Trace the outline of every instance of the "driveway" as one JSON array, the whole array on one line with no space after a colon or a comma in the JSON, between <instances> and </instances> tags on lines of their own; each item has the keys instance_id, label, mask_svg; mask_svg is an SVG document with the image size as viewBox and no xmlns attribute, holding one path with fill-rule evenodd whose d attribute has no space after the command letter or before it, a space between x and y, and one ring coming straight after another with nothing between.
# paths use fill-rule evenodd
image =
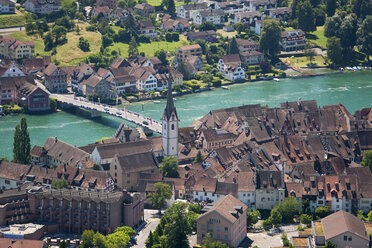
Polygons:
<instances>
[{"instance_id":1,"label":"driveway","mask_svg":"<svg viewBox=\"0 0 372 248\"><path fill-rule=\"evenodd\" d=\"M153 233L155 229L156 228L160 221L160 217L158 214L158 210L146 209L144 211L144 218L147 223L145 227L138 232L137 239L137 244L131 247L136 248L144 248L146 240L151 230Z\"/></svg>"}]
</instances>

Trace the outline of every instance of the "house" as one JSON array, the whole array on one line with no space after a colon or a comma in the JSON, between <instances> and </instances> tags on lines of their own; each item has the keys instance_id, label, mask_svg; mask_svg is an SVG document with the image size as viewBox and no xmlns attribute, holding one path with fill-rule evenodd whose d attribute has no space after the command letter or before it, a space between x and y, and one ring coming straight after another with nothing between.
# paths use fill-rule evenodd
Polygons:
<instances>
[{"instance_id":1,"label":"house","mask_svg":"<svg viewBox=\"0 0 372 248\"><path fill-rule=\"evenodd\" d=\"M24 67L28 73L35 73L41 71L43 71L51 62L51 57L49 56L44 56L41 58L26 58L22 60L22 63Z\"/></svg>"},{"instance_id":2,"label":"house","mask_svg":"<svg viewBox=\"0 0 372 248\"><path fill-rule=\"evenodd\" d=\"M188 45L180 47L176 50L176 56L179 61L186 62L188 57L193 56L201 56L202 54L202 49L200 45L198 44L194 44L192 45Z\"/></svg>"},{"instance_id":3,"label":"house","mask_svg":"<svg viewBox=\"0 0 372 248\"><path fill-rule=\"evenodd\" d=\"M201 133L197 142L199 143L202 148L206 151L211 151L215 149L220 147L231 146L235 140L237 138L235 134L228 132L224 130L208 129L204 129Z\"/></svg>"},{"instance_id":4,"label":"house","mask_svg":"<svg viewBox=\"0 0 372 248\"><path fill-rule=\"evenodd\" d=\"M34 55L35 51L34 49L36 44L32 41L26 41L26 42L19 40L17 40L6 35L4 35L0 40L0 56L3 58L11 59L16 60L14 59L30 58Z\"/></svg>"},{"instance_id":5,"label":"house","mask_svg":"<svg viewBox=\"0 0 372 248\"><path fill-rule=\"evenodd\" d=\"M164 18L163 16L161 27L163 29L167 32L177 32L182 33L189 30L190 28L190 24L187 19L180 18L180 19L175 20L171 18Z\"/></svg>"},{"instance_id":6,"label":"house","mask_svg":"<svg viewBox=\"0 0 372 248\"><path fill-rule=\"evenodd\" d=\"M89 65L85 63L79 63L79 65L73 69L71 76L71 87L74 92L79 92L77 93L83 94L83 92L78 89L82 88L78 86L84 80L90 77L93 73L94 72L92 67Z\"/></svg>"},{"instance_id":7,"label":"house","mask_svg":"<svg viewBox=\"0 0 372 248\"><path fill-rule=\"evenodd\" d=\"M134 71L133 74L133 75L136 79L136 86L137 90L141 91L143 90L148 91L155 90L157 87L158 86L157 79L154 74L155 74L155 71L150 67L140 67Z\"/></svg>"},{"instance_id":8,"label":"house","mask_svg":"<svg viewBox=\"0 0 372 248\"><path fill-rule=\"evenodd\" d=\"M246 12L242 12L238 13L230 14L228 20L229 25L233 25L237 23L245 23L250 24L257 20L261 20L263 14L259 11L250 11Z\"/></svg>"},{"instance_id":9,"label":"house","mask_svg":"<svg viewBox=\"0 0 372 248\"><path fill-rule=\"evenodd\" d=\"M218 68L220 72L224 73L225 77L232 81L244 80L245 78L245 74L244 70L241 66L241 62L239 54L232 54L230 55L225 55L221 56L221 58L218 63Z\"/></svg>"},{"instance_id":10,"label":"house","mask_svg":"<svg viewBox=\"0 0 372 248\"><path fill-rule=\"evenodd\" d=\"M59 0L51 0L47 1L39 0L26 0L26 2L24 4L24 9L28 11L36 14L40 14L45 15L52 12L58 12L60 9L60 5L61 1Z\"/></svg>"},{"instance_id":11,"label":"house","mask_svg":"<svg viewBox=\"0 0 372 248\"><path fill-rule=\"evenodd\" d=\"M245 5L237 1L232 1L230 2L221 2L215 3L217 9L222 9L224 12L225 13L231 14L236 13L247 11L248 9Z\"/></svg>"},{"instance_id":12,"label":"house","mask_svg":"<svg viewBox=\"0 0 372 248\"><path fill-rule=\"evenodd\" d=\"M177 16L180 18L188 19L191 20L194 12L202 10L207 10L208 8L208 4L204 2L200 2L196 3L191 3L183 5L177 7Z\"/></svg>"},{"instance_id":13,"label":"house","mask_svg":"<svg viewBox=\"0 0 372 248\"><path fill-rule=\"evenodd\" d=\"M157 36L157 34L154 26L152 22L153 21L140 21L139 24L139 30L140 34L143 34L151 38L153 38Z\"/></svg>"},{"instance_id":14,"label":"house","mask_svg":"<svg viewBox=\"0 0 372 248\"><path fill-rule=\"evenodd\" d=\"M306 49L305 48L306 43L305 38L305 33L300 29L296 29L298 30L291 30L283 31L281 34L281 41L279 42L283 51L288 52L302 50Z\"/></svg>"},{"instance_id":15,"label":"house","mask_svg":"<svg viewBox=\"0 0 372 248\"><path fill-rule=\"evenodd\" d=\"M149 17L150 15L155 13L155 7L147 3L143 3L135 5L134 10L137 11L138 15L144 16L145 17Z\"/></svg>"},{"instance_id":16,"label":"house","mask_svg":"<svg viewBox=\"0 0 372 248\"><path fill-rule=\"evenodd\" d=\"M292 12L292 9L288 7L281 7L279 8L275 8L266 10L266 11L271 18L274 19L280 19L282 21L286 21L290 20Z\"/></svg>"},{"instance_id":17,"label":"house","mask_svg":"<svg viewBox=\"0 0 372 248\"><path fill-rule=\"evenodd\" d=\"M199 71L203 67L203 63L200 57L196 56L189 56L184 63L188 71L193 75Z\"/></svg>"},{"instance_id":18,"label":"house","mask_svg":"<svg viewBox=\"0 0 372 248\"><path fill-rule=\"evenodd\" d=\"M101 14L107 19L111 18L110 17L110 8L107 6L97 6L93 8L90 13L91 16L99 16L97 15Z\"/></svg>"},{"instance_id":19,"label":"house","mask_svg":"<svg viewBox=\"0 0 372 248\"><path fill-rule=\"evenodd\" d=\"M256 209L266 209L270 210L280 203L284 201L285 197L285 189L283 176L282 172L278 171L257 171L256 174Z\"/></svg>"},{"instance_id":20,"label":"house","mask_svg":"<svg viewBox=\"0 0 372 248\"><path fill-rule=\"evenodd\" d=\"M121 8L118 8L118 7L112 11L110 15L112 18L117 19L120 21L124 21L128 16L129 14L129 10Z\"/></svg>"},{"instance_id":21,"label":"house","mask_svg":"<svg viewBox=\"0 0 372 248\"><path fill-rule=\"evenodd\" d=\"M199 201L214 202L224 197L229 194L231 194L238 198L238 185L234 183L230 183L218 181L216 178L202 177L197 177L195 182L192 188L192 196L195 201Z\"/></svg>"},{"instance_id":22,"label":"house","mask_svg":"<svg viewBox=\"0 0 372 248\"><path fill-rule=\"evenodd\" d=\"M23 184L26 180L26 176L30 170L30 166L28 165L21 164L10 162L4 160L0 160L0 188L3 189L13 189L18 187Z\"/></svg>"},{"instance_id":23,"label":"house","mask_svg":"<svg viewBox=\"0 0 372 248\"><path fill-rule=\"evenodd\" d=\"M18 90L17 101L20 105L27 106L27 110L31 112L42 111L46 111L50 109L49 94L49 93L44 90L36 85L34 84L26 83L23 87Z\"/></svg>"},{"instance_id":24,"label":"house","mask_svg":"<svg viewBox=\"0 0 372 248\"><path fill-rule=\"evenodd\" d=\"M222 25L224 22L224 16L225 14L223 10L221 9L214 9L216 10L211 9L209 10L205 10L195 11L192 16L192 18L193 22L197 25L201 25L204 22L210 22L214 24L215 25Z\"/></svg>"},{"instance_id":25,"label":"house","mask_svg":"<svg viewBox=\"0 0 372 248\"><path fill-rule=\"evenodd\" d=\"M250 11L259 11L261 9L267 10L268 9L273 9L277 7L277 1L273 0L248 0Z\"/></svg>"},{"instance_id":26,"label":"house","mask_svg":"<svg viewBox=\"0 0 372 248\"><path fill-rule=\"evenodd\" d=\"M110 83L98 75L93 74L87 79L83 80L80 84L80 85L83 89L83 94L86 96L93 94L98 94L98 97L102 100L112 100L115 96L116 93L113 90Z\"/></svg>"},{"instance_id":27,"label":"house","mask_svg":"<svg viewBox=\"0 0 372 248\"><path fill-rule=\"evenodd\" d=\"M44 144L42 149L38 150L35 155L31 152L31 161L46 161L45 167L56 167L62 164L65 165L69 165L73 166L82 167L83 162L87 161L90 157L90 155L84 151L76 147L59 140L57 137L49 137ZM39 156L39 160L35 159Z\"/></svg>"},{"instance_id":28,"label":"house","mask_svg":"<svg viewBox=\"0 0 372 248\"><path fill-rule=\"evenodd\" d=\"M100 7L102 6L106 6L110 9L115 10L117 7L117 0L96 0L96 6Z\"/></svg>"},{"instance_id":29,"label":"house","mask_svg":"<svg viewBox=\"0 0 372 248\"><path fill-rule=\"evenodd\" d=\"M241 56L241 57L246 64L251 65L255 65L260 64L264 57L263 53L259 52L259 49L258 42L255 41L250 39L247 40L243 39L236 39Z\"/></svg>"},{"instance_id":30,"label":"house","mask_svg":"<svg viewBox=\"0 0 372 248\"><path fill-rule=\"evenodd\" d=\"M256 188L255 173L250 171L241 171L237 170L224 178L224 182L233 183L238 184L238 198L241 202L245 204L251 209L255 209L256 205L255 204L255 192Z\"/></svg>"},{"instance_id":31,"label":"house","mask_svg":"<svg viewBox=\"0 0 372 248\"><path fill-rule=\"evenodd\" d=\"M44 248L48 247L46 243L43 242L45 241L37 240L20 239L8 238L0 238L0 247L17 248Z\"/></svg>"},{"instance_id":32,"label":"house","mask_svg":"<svg viewBox=\"0 0 372 248\"><path fill-rule=\"evenodd\" d=\"M112 176L117 187L121 189L125 189L129 191L138 190L137 187L138 180L140 179L140 173L148 173L152 174L154 173L158 173L158 165L157 160L153 152L150 151L141 153L119 156L121 155L115 155L110 166L110 173Z\"/></svg>"},{"instance_id":33,"label":"house","mask_svg":"<svg viewBox=\"0 0 372 248\"><path fill-rule=\"evenodd\" d=\"M333 243L338 247L370 247L370 239L367 233L365 224L362 220L355 216L345 211L341 210L330 215L324 218L320 221L312 221L312 229L314 237L315 243L318 246L323 246L329 241Z\"/></svg>"},{"instance_id":34,"label":"house","mask_svg":"<svg viewBox=\"0 0 372 248\"><path fill-rule=\"evenodd\" d=\"M0 14L15 14L15 3L9 0L1 0L0 3Z\"/></svg>"},{"instance_id":35,"label":"house","mask_svg":"<svg viewBox=\"0 0 372 248\"><path fill-rule=\"evenodd\" d=\"M207 42L216 42L217 40L217 35L216 31L212 30L208 30L208 31L188 32L186 35L189 41L195 41L199 39L203 40Z\"/></svg>"},{"instance_id":36,"label":"house","mask_svg":"<svg viewBox=\"0 0 372 248\"><path fill-rule=\"evenodd\" d=\"M48 90L52 93L65 93L67 90L67 76L66 72L52 63L48 65L48 66L43 72L45 76L45 85Z\"/></svg>"},{"instance_id":37,"label":"house","mask_svg":"<svg viewBox=\"0 0 372 248\"><path fill-rule=\"evenodd\" d=\"M200 244L209 232L213 240L225 243L230 247L236 247L246 238L247 220L246 214L247 206L232 195L228 195L214 203L213 206L208 209L207 212L201 215L197 219L197 243Z\"/></svg>"}]
</instances>

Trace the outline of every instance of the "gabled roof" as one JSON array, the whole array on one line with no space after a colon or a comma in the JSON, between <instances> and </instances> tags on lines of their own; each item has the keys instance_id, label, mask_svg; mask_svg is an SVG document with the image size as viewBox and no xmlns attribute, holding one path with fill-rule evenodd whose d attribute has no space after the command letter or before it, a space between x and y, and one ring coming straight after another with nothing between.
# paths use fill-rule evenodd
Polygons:
<instances>
[{"instance_id":1,"label":"gabled roof","mask_svg":"<svg viewBox=\"0 0 372 248\"><path fill-rule=\"evenodd\" d=\"M25 179L25 175L27 174L31 167L29 165L21 164L10 162L4 160L0 160L0 177L2 178L19 181L24 181Z\"/></svg>"},{"instance_id":2,"label":"gabled roof","mask_svg":"<svg viewBox=\"0 0 372 248\"><path fill-rule=\"evenodd\" d=\"M196 219L199 220L203 218L213 212L217 213L223 217L228 221L231 223L235 223L235 222L241 215L245 215L246 209L247 211L247 206L239 200L230 194L223 198L216 201L210 209L205 213L201 215Z\"/></svg>"},{"instance_id":3,"label":"gabled roof","mask_svg":"<svg viewBox=\"0 0 372 248\"><path fill-rule=\"evenodd\" d=\"M113 158L116 155L120 156L124 156L134 154L147 152L151 151L152 147L151 141L147 140L140 140L140 141L124 143L112 144L110 144L98 146L96 148L100 155L101 159Z\"/></svg>"},{"instance_id":4,"label":"gabled roof","mask_svg":"<svg viewBox=\"0 0 372 248\"><path fill-rule=\"evenodd\" d=\"M125 173L141 172L142 171L153 170L155 171L158 167L158 165L155 157L152 151L148 152L147 152L129 155L119 156L117 156L118 162L119 164L122 168Z\"/></svg>"},{"instance_id":5,"label":"gabled roof","mask_svg":"<svg viewBox=\"0 0 372 248\"><path fill-rule=\"evenodd\" d=\"M350 232L363 239L368 240L369 239L366 233L366 229L364 224L362 220L355 216L347 212L341 210L322 219L321 221L323 228L325 239L328 240L342 234L346 232Z\"/></svg>"},{"instance_id":6,"label":"gabled roof","mask_svg":"<svg viewBox=\"0 0 372 248\"><path fill-rule=\"evenodd\" d=\"M44 246L44 241L38 240L19 239L1 238L0 239L0 247L22 248L43 248Z\"/></svg>"}]
</instances>

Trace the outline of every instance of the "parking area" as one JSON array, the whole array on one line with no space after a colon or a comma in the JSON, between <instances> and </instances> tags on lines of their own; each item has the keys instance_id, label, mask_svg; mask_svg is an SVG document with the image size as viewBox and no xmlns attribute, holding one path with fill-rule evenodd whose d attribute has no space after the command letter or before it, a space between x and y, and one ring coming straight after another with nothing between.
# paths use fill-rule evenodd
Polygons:
<instances>
[{"instance_id":1,"label":"parking area","mask_svg":"<svg viewBox=\"0 0 372 248\"><path fill-rule=\"evenodd\" d=\"M261 248L267 248L278 247L282 246L282 242L281 237L283 233L287 234L289 241L294 236L298 236L297 225L287 225L280 228L284 229L282 233L278 233L273 236L269 236L267 232L257 233L248 233L248 241L242 246L245 247L252 247L257 246Z\"/></svg>"}]
</instances>

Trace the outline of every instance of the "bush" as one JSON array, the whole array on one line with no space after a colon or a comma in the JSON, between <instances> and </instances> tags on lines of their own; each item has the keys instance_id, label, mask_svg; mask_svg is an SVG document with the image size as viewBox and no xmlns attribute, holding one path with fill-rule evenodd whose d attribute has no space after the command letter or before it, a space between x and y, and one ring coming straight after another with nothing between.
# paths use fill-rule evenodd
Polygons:
<instances>
[{"instance_id":1,"label":"bush","mask_svg":"<svg viewBox=\"0 0 372 248\"><path fill-rule=\"evenodd\" d=\"M78 46L82 51L86 52L90 51L90 45L88 40L83 38L84 37L80 37L79 39Z\"/></svg>"},{"instance_id":2,"label":"bush","mask_svg":"<svg viewBox=\"0 0 372 248\"><path fill-rule=\"evenodd\" d=\"M300 221L301 223L307 225L305 226L310 227L311 225L312 220L312 216L311 216L307 214L302 214L300 217Z\"/></svg>"},{"instance_id":3,"label":"bush","mask_svg":"<svg viewBox=\"0 0 372 248\"><path fill-rule=\"evenodd\" d=\"M173 32L172 35L172 40L175 41L179 41L179 33L177 32Z\"/></svg>"},{"instance_id":4,"label":"bush","mask_svg":"<svg viewBox=\"0 0 372 248\"><path fill-rule=\"evenodd\" d=\"M172 42L173 40L172 34L170 33L166 33L166 36L165 37L167 42Z\"/></svg>"},{"instance_id":5,"label":"bush","mask_svg":"<svg viewBox=\"0 0 372 248\"><path fill-rule=\"evenodd\" d=\"M147 36L142 34L143 35L139 35L137 39L137 42L142 43L149 43L151 42L150 37Z\"/></svg>"},{"instance_id":6,"label":"bush","mask_svg":"<svg viewBox=\"0 0 372 248\"><path fill-rule=\"evenodd\" d=\"M51 111L55 112L57 108L58 102L57 104L57 99L53 98L49 98L50 108Z\"/></svg>"}]
</instances>

